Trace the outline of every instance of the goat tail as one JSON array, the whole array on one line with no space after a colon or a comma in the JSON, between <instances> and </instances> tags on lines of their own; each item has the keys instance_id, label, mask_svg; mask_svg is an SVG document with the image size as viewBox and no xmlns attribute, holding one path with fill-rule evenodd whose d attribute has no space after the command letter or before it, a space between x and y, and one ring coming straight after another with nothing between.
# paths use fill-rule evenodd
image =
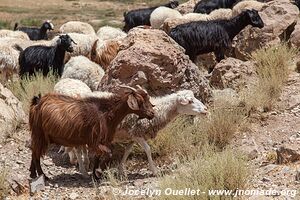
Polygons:
<instances>
[{"instance_id":1,"label":"goat tail","mask_svg":"<svg viewBox=\"0 0 300 200\"><path fill-rule=\"evenodd\" d=\"M31 101L31 106L34 106L38 104L41 98L41 93L39 93L38 96L34 96Z\"/></svg>"},{"instance_id":2,"label":"goat tail","mask_svg":"<svg viewBox=\"0 0 300 200\"><path fill-rule=\"evenodd\" d=\"M17 30L18 24L19 23L15 23L14 30L15 32Z\"/></svg>"},{"instance_id":3,"label":"goat tail","mask_svg":"<svg viewBox=\"0 0 300 200\"><path fill-rule=\"evenodd\" d=\"M15 49L19 51L20 53L23 52L24 49L20 46L20 45L16 44L12 47Z\"/></svg>"}]
</instances>

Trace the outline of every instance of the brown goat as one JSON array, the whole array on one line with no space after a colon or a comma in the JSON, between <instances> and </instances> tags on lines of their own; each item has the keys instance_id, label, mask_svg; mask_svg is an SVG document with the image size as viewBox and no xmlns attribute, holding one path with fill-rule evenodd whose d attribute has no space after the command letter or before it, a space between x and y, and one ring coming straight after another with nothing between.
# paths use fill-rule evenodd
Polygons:
<instances>
[{"instance_id":1,"label":"brown goat","mask_svg":"<svg viewBox=\"0 0 300 200\"><path fill-rule=\"evenodd\" d=\"M30 177L34 179L37 175L45 175L40 164L40 159L46 152L49 144L54 143L60 145L72 147L76 147L84 145L88 145L89 149L96 153L95 160L95 166L99 166L99 159L101 155L108 159L108 153L111 152L109 148L113 139L116 127L126 115L133 113L137 114L141 118L153 119L154 115L153 105L150 103L148 94L143 90L124 86L119 88L118 92L112 96L104 98L91 97L83 98L75 98L59 94L48 94L42 97L33 97L30 109L29 122L31 133L31 139L32 157L30 169ZM95 167L92 175L98 178L95 173Z\"/></svg>"}]
</instances>

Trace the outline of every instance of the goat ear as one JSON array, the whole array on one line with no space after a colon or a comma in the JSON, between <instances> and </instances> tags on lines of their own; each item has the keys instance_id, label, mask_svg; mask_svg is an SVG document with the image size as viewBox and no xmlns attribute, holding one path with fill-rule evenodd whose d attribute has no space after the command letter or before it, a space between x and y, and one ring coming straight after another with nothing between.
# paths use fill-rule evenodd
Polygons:
<instances>
[{"instance_id":1,"label":"goat ear","mask_svg":"<svg viewBox=\"0 0 300 200\"><path fill-rule=\"evenodd\" d=\"M139 106L136 98L135 98L132 94L128 96L128 98L127 103L129 107L133 110L139 110Z\"/></svg>"},{"instance_id":2,"label":"goat ear","mask_svg":"<svg viewBox=\"0 0 300 200\"><path fill-rule=\"evenodd\" d=\"M188 99L184 98L180 98L179 101L179 103L183 105L187 105L189 103Z\"/></svg>"}]
</instances>

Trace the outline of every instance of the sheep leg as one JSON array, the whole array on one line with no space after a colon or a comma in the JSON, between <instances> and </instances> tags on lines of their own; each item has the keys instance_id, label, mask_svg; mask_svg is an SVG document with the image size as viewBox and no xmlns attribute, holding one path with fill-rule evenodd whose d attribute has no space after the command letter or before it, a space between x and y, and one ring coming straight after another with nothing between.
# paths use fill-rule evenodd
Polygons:
<instances>
[{"instance_id":1,"label":"sheep leg","mask_svg":"<svg viewBox=\"0 0 300 200\"><path fill-rule=\"evenodd\" d=\"M150 167L150 169L154 175L157 175L158 174L158 170L155 165L151 155L151 151L150 147L145 139L141 137L137 137L133 139L144 149L144 150L147 156Z\"/></svg>"},{"instance_id":2,"label":"sheep leg","mask_svg":"<svg viewBox=\"0 0 300 200\"><path fill-rule=\"evenodd\" d=\"M79 169L80 173L84 175L84 176L88 176L87 170L86 172L83 162L82 155L82 150L81 148L83 147L77 147L76 149L75 147L75 152L79 166Z\"/></svg>"},{"instance_id":3,"label":"sheep leg","mask_svg":"<svg viewBox=\"0 0 300 200\"><path fill-rule=\"evenodd\" d=\"M125 163L127 159L130 154L134 143L132 141L130 144L126 146L124 154L121 161L119 165L119 169L118 169L120 174L124 174L124 169Z\"/></svg>"}]
</instances>

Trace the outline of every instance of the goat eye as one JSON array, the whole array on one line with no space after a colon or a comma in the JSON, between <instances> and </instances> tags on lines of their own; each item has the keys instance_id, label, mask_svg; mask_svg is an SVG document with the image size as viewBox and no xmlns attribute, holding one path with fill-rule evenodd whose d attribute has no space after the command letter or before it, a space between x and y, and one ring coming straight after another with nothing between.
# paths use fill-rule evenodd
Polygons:
<instances>
[{"instance_id":1,"label":"goat eye","mask_svg":"<svg viewBox=\"0 0 300 200\"><path fill-rule=\"evenodd\" d=\"M189 104L191 104L195 102L193 100L189 100Z\"/></svg>"}]
</instances>

